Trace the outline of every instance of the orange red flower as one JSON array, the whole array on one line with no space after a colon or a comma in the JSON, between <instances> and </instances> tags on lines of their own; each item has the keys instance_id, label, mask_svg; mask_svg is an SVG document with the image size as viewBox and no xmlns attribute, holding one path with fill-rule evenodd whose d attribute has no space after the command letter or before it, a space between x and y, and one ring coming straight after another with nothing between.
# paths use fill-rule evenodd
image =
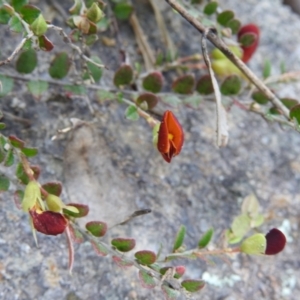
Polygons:
<instances>
[{"instance_id":1,"label":"orange red flower","mask_svg":"<svg viewBox=\"0 0 300 300\"><path fill-rule=\"evenodd\" d=\"M172 112L167 110L164 114L158 133L158 141L157 146L158 150L166 161L169 163L171 162L172 158L180 153L184 140L184 134L181 126L177 119Z\"/></svg>"},{"instance_id":2,"label":"orange red flower","mask_svg":"<svg viewBox=\"0 0 300 300\"><path fill-rule=\"evenodd\" d=\"M254 24L248 24L241 27L237 35L239 43L240 42L246 37L251 39L249 40L251 41L249 45L243 45L242 43L241 47L243 50L242 62L247 63L255 52L259 42L259 38L260 32L259 28Z\"/></svg>"}]
</instances>

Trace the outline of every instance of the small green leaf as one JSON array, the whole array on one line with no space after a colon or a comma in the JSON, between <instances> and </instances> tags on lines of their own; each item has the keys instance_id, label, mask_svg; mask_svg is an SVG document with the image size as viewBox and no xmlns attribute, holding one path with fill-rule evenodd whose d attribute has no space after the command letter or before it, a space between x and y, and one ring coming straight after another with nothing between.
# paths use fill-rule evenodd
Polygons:
<instances>
[{"instance_id":1,"label":"small green leaf","mask_svg":"<svg viewBox=\"0 0 300 300\"><path fill-rule=\"evenodd\" d=\"M135 121L139 119L139 116L137 107L133 105L132 105L128 107L127 108L125 112L125 116L128 120Z\"/></svg>"},{"instance_id":2,"label":"small green leaf","mask_svg":"<svg viewBox=\"0 0 300 300\"><path fill-rule=\"evenodd\" d=\"M226 77L222 84L221 85L220 90L223 95L229 96L233 95L237 95L241 89L242 85L240 77L239 77L236 75L231 75L227 77Z\"/></svg>"},{"instance_id":3,"label":"small green leaf","mask_svg":"<svg viewBox=\"0 0 300 300\"><path fill-rule=\"evenodd\" d=\"M32 72L35 68L37 65L37 56L36 51L32 49L29 49L22 52L21 53L18 58L16 62L16 70L20 73L28 74Z\"/></svg>"},{"instance_id":4,"label":"small green leaf","mask_svg":"<svg viewBox=\"0 0 300 300\"><path fill-rule=\"evenodd\" d=\"M85 217L89 212L89 207L87 205L75 203L68 203L63 209L63 213L68 216L78 218ZM71 206L77 208L79 212L77 213L76 213L72 211L67 209L68 206Z\"/></svg>"},{"instance_id":5,"label":"small green leaf","mask_svg":"<svg viewBox=\"0 0 300 300\"><path fill-rule=\"evenodd\" d=\"M29 81L27 85L27 86L29 90L35 98L39 99L48 88L48 82L43 81L39 80L37 81Z\"/></svg>"},{"instance_id":6,"label":"small green leaf","mask_svg":"<svg viewBox=\"0 0 300 300\"><path fill-rule=\"evenodd\" d=\"M264 254L266 250L267 243L266 238L263 234L258 233L249 237L245 240L242 243L240 247L240 251L247 254Z\"/></svg>"},{"instance_id":7,"label":"small green leaf","mask_svg":"<svg viewBox=\"0 0 300 300\"><path fill-rule=\"evenodd\" d=\"M172 85L172 88L175 93L184 94L188 94L192 93L195 84L195 80L194 75L190 74L188 74L180 77L175 80Z\"/></svg>"},{"instance_id":8,"label":"small green leaf","mask_svg":"<svg viewBox=\"0 0 300 300\"><path fill-rule=\"evenodd\" d=\"M0 10L0 24L6 24L8 23L10 19L10 15L6 10L5 8L1 7Z\"/></svg>"},{"instance_id":9,"label":"small green leaf","mask_svg":"<svg viewBox=\"0 0 300 300\"><path fill-rule=\"evenodd\" d=\"M4 175L2 175L4 174L0 175L0 192L5 191L7 191L9 189L10 183L9 179Z\"/></svg>"},{"instance_id":10,"label":"small green leaf","mask_svg":"<svg viewBox=\"0 0 300 300\"><path fill-rule=\"evenodd\" d=\"M295 120L299 123L297 124L300 124L300 104L299 104L295 105L295 106L291 108L290 113L290 118L293 119L297 119Z\"/></svg>"},{"instance_id":11,"label":"small green leaf","mask_svg":"<svg viewBox=\"0 0 300 300\"><path fill-rule=\"evenodd\" d=\"M49 182L44 184L43 183L42 188L45 190L50 194L57 195L55 196L60 196L62 191L62 186L61 182Z\"/></svg>"},{"instance_id":12,"label":"small green leaf","mask_svg":"<svg viewBox=\"0 0 300 300\"><path fill-rule=\"evenodd\" d=\"M18 33L24 32L23 31L23 27L21 21L17 18L19 17L14 16L13 15L10 19L8 24L11 31Z\"/></svg>"},{"instance_id":13,"label":"small green leaf","mask_svg":"<svg viewBox=\"0 0 300 300\"><path fill-rule=\"evenodd\" d=\"M184 275L186 268L183 266L177 266L176 268L175 266L175 271L174 278L178 279L182 277ZM160 268L159 270L160 274L165 275L168 270L172 268L172 267L167 266L167 267Z\"/></svg>"},{"instance_id":14,"label":"small green leaf","mask_svg":"<svg viewBox=\"0 0 300 300\"><path fill-rule=\"evenodd\" d=\"M174 300L178 299L178 298L180 294L180 292L164 284L161 287L163 293L166 299L167 300Z\"/></svg>"},{"instance_id":15,"label":"small green leaf","mask_svg":"<svg viewBox=\"0 0 300 300\"><path fill-rule=\"evenodd\" d=\"M230 10L226 10L224 11L218 15L217 19L218 23L224 26L226 26L228 22L234 18L234 12Z\"/></svg>"},{"instance_id":16,"label":"small green leaf","mask_svg":"<svg viewBox=\"0 0 300 300\"><path fill-rule=\"evenodd\" d=\"M102 11L99 7L95 1L88 10L87 9L86 15L89 20L96 23L100 21L104 15Z\"/></svg>"},{"instance_id":17,"label":"small green leaf","mask_svg":"<svg viewBox=\"0 0 300 300\"><path fill-rule=\"evenodd\" d=\"M208 2L210 3L206 4L203 10L203 12L207 15L211 15L215 13L217 9L218 5L218 3L214 1L211 1L213 2Z\"/></svg>"},{"instance_id":18,"label":"small green leaf","mask_svg":"<svg viewBox=\"0 0 300 300\"><path fill-rule=\"evenodd\" d=\"M40 36L46 33L47 29L47 25L48 26L42 14L39 14L39 15L35 20L30 26L30 28L36 36Z\"/></svg>"},{"instance_id":19,"label":"small green leaf","mask_svg":"<svg viewBox=\"0 0 300 300\"><path fill-rule=\"evenodd\" d=\"M163 84L163 76L161 73L161 72L156 71L147 75L143 80L143 88L148 91L155 93L157 93L161 91Z\"/></svg>"},{"instance_id":20,"label":"small green leaf","mask_svg":"<svg viewBox=\"0 0 300 300\"><path fill-rule=\"evenodd\" d=\"M197 92L203 95L208 95L213 93L214 91L210 76L211 75L208 74L201 76L198 81L196 85L196 88Z\"/></svg>"},{"instance_id":21,"label":"small green leaf","mask_svg":"<svg viewBox=\"0 0 300 300\"><path fill-rule=\"evenodd\" d=\"M144 288L154 288L156 285L155 279L150 274L145 271L141 270L139 270L139 276L141 283Z\"/></svg>"},{"instance_id":22,"label":"small green leaf","mask_svg":"<svg viewBox=\"0 0 300 300\"><path fill-rule=\"evenodd\" d=\"M250 222L251 228L256 228L260 226L264 223L265 219L264 215L260 214L257 214L257 215L251 218L251 224Z\"/></svg>"},{"instance_id":23,"label":"small green leaf","mask_svg":"<svg viewBox=\"0 0 300 300\"><path fill-rule=\"evenodd\" d=\"M93 235L97 237L102 237L106 234L107 228L107 224L103 222L97 221L89 221L85 226L88 231Z\"/></svg>"},{"instance_id":24,"label":"small green leaf","mask_svg":"<svg viewBox=\"0 0 300 300\"><path fill-rule=\"evenodd\" d=\"M22 183L26 185L27 183L28 185L29 179L26 173L25 172L23 167L21 163L19 163L16 168L16 176Z\"/></svg>"},{"instance_id":25,"label":"small green leaf","mask_svg":"<svg viewBox=\"0 0 300 300\"><path fill-rule=\"evenodd\" d=\"M85 73L83 76L83 78L84 80L89 79L89 74L91 75L93 79L96 83L99 82L99 81L102 76L103 70L97 66L90 62L87 62L88 73ZM93 56L92 55L91 60L95 62L95 63L102 64L102 61L97 56Z\"/></svg>"},{"instance_id":26,"label":"small green leaf","mask_svg":"<svg viewBox=\"0 0 300 300\"><path fill-rule=\"evenodd\" d=\"M211 229L207 230L201 238L199 242L198 243L198 247L201 248L205 248L209 243L210 242L214 232L214 229L213 228L209 228Z\"/></svg>"},{"instance_id":27,"label":"small green leaf","mask_svg":"<svg viewBox=\"0 0 300 300\"><path fill-rule=\"evenodd\" d=\"M57 196L53 194L48 194L45 200L47 204L48 210L55 212L61 212L63 207L64 207L64 204L61 199Z\"/></svg>"},{"instance_id":28,"label":"small green leaf","mask_svg":"<svg viewBox=\"0 0 300 300\"><path fill-rule=\"evenodd\" d=\"M65 77L68 73L71 65L71 61L69 58L67 53L63 52L62 53L58 53L52 61L49 69L49 73L51 77L57 79L61 79Z\"/></svg>"},{"instance_id":29,"label":"small green leaf","mask_svg":"<svg viewBox=\"0 0 300 300\"><path fill-rule=\"evenodd\" d=\"M202 4L203 0L191 0L191 4Z\"/></svg>"},{"instance_id":30,"label":"small green leaf","mask_svg":"<svg viewBox=\"0 0 300 300\"><path fill-rule=\"evenodd\" d=\"M109 254L108 250L100 243L96 243L98 242L91 240L93 241L90 241L96 253L100 256L105 256Z\"/></svg>"},{"instance_id":31,"label":"small green leaf","mask_svg":"<svg viewBox=\"0 0 300 300\"><path fill-rule=\"evenodd\" d=\"M270 60L266 59L264 62L263 75L263 76L265 79L268 78L271 74L271 64Z\"/></svg>"},{"instance_id":32,"label":"small green leaf","mask_svg":"<svg viewBox=\"0 0 300 300\"><path fill-rule=\"evenodd\" d=\"M33 208L36 204L39 198L40 200L41 198L41 193L39 185L36 181L30 181L26 186L24 193L24 197L22 203L22 207L23 211L27 212Z\"/></svg>"},{"instance_id":33,"label":"small green leaf","mask_svg":"<svg viewBox=\"0 0 300 300\"><path fill-rule=\"evenodd\" d=\"M203 288L205 286L205 282L201 280L184 280L181 284L181 286L185 288L188 291L192 293L196 292Z\"/></svg>"},{"instance_id":34,"label":"small green leaf","mask_svg":"<svg viewBox=\"0 0 300 300\"><path fill-rule=\"evenodd\" d=\"M243 200L242 207L241 209L243 214L247 214L251 217L255 217L259 212L260 207L259 204L258 200L254 194L250 194Z\"/></svg>"},{"instance_id":35,"label":"small green leaf","mask_svg":"<svg viewBox=\"0 0 300 300\"><path fill-rule=\"evenodd\" d=\"M0 130L2 130L6 128L6 124L1 122L0 123Z\"/></svg>"},{"instance_id":36,"label":"small green leaf","mask_svg":"<svg viewBox=\"0 0 300 300\"><path fill-rule=\"evenodd\" d=\"M31 24L38 18L41 13L40 9L37 7L33 5L25 5L21 7L20 12L21 15L23 20L29 24Z\"/></svg>"},{"instance_id":37,"label":"small green leaf","mask_svg":"<svg viewBox=\"0 0 300 300\"><path fill-rule=\"evenodd\" d=\"M254 92L253 92L251 96L254 101L262 105L263 105L269 102L269 99L260 91L256 91Z\"/></svg>"},{"instance_id":38,"label":"small green leaf","mask_svg":"<svg viewBox=\"0 0 300 300\"><path fill-rule=\"evenodd\" d=\"M237 19L232 19L227 23L226 27L229 27L231 29L232 33L233 34L237 34L241 26L241 22Z\"/></svg>"},{"instance_id":39,"label":"small green leaf","mask_svg":"<svg viewBox=\"0 0 300 300\"><path fill-rule=\"evenodd\" d=\"M6 156L6 153L2 146L0 146L0 162L1 164L4 160Z\"/></svg>"},{"instance_id":40,"label":"small green leaf","mask_svg":"<svg viewBox=\"0 0 300 300\"><path fill-rule=\"evenodd\" d=\"M5 166L8 167L12 166L14 163L14 156L13 149L9 149L6 156L4 163Z\"/></svg>"},{"instance_id":41,"label":"small green leaf","mask_svg":"<svg viewBox=\"0 0 300 300\"><path fill-rule=\"evenodd\" d=\"M85 44L88 46L92 46L98 39L98 35L96 34L92 34L88 36L87 36L85 40Z\"/></svg>"},{"instance_id":42,"label":"small green leaf","mask_svg":"<svg viewBox=\"0 0 300 300\"><path fill-rule=\"evenodd\" d=\"M181 225L178 231L174 242L173 251L174 252L179 249L182 245L184 240L186 231L186 227L183 225Z\"/></svg>"},{"instance_id":43,"label":"small green leaf","mask_svg":"<svg viewBox=\"0 0 300 300\"><path fill-rule=\"evenodd\" d=\"M154 94L147 92L140 94L136 101L136 104L141 107L143 108L142 104L146 104L145 110L150 110L154 108L157 105L158 101L158 97Z\"/></svg>"},{"instance_id":44,"label":"small green leaf","mask_svg":"<svg viewBox=\"0 0 300 300\"><path fill-rule=\"evenodd\" d=\"M242 35L239 38L239 42L242 46L247 47L249 47L253 45L256 41L258 37L257 36L255 33L246 33Z\"/></svg>"},{"instance_id":45,"label":"small green leaf","mask_svg":"<svg viewBox=\"0 0 300 300\"><path fill-rule=\"evenodd\" d=\"M114 78L114 83L117 87L130 84L133 78L133 71L130 65L123 64L115 73Z\"/></svg>"},{"instance_id":46,"label":"small green leaf","mask_svg":"<svg viewBox=\"0 0 300 300\"><path fill-rule=\"evenodd\" d=\"M290 109L298 104L299 104L298 100L290 98L282 98L280 99L283 104L289 109Z\"/></svg>"},{"instance_id":47,"label":"small green leaf","mask_svg":"<svg viewBox=\"0 0 300 300\"><path fill-rule=\"evenodd\" d=\"M187 97L183 100L183 103L186 105L195 109L199 108L201 101L202 101L200 96L195 94L194 95Z\"/></svg>"},{"instance_id":48,"label":"small green leaf","mask_svg":"<svg viewBox=\"0 0 300 300\"><path fill-rule=\"evenodd\" d=\"M181 105L181 101L177 96L173 95L167 95L169 96L165 96L161 97L162 101L167 104L173 107L177 107L180 103Z\"/></svg>"},{"instance_id":49,"label":"small green leaf","mask_svg":"<svg viewBox=\"0 0 300 300\"><path fill-rule=\"evenodd\" d=\"M135 247L136 241L135 243L135 239L129 238L116 238L112 240L111 243L115 248L122 252L127 252L131 250Z\"/></svg>"},{"instance_id":50,"label":"small green leaf","mask_svg":"<svg viewBox=\"0 0 300 300\"><path fill-rule=\"evenodd\" d=\"M231 229L235 237L244 237L246 234L250 229L250 220L249 216L245 214L238 215L240 216L235 217L231 226Z\"/></svg>"},{"instance_id":51,"label":"small green leaf","mask_svg":"<svg viewBox=\"0 0 300 300\"><path fill-rule=\"evenodd\" d=\"M116 99L116 95L108 91L102 90L98 90L96 94L98 101L103 102L101 101L112 100Z\"/></svg>"},{"instance_id":52,"label":"small green leaf","mask_svg":"<svg viewBox=\"0 0 300 300\"><path fill-rule=\"evenodd\" d=\"M0 89L0 97L4 96L8 94L12 91L14 83L13 79L9 77L5 76L1 74L0 75L0 84L1 82Z\"/></svg>"},{"instance_id":53,"label":"small green leaf","mask_svg":"<svg viewBox=\"0 0 300 300\"><path fill-rule=\"evenodd\" d=\"M81 0L74 0L74 4L73 5L69 10L69 12L71 15L75 14L77 14L75 15L80 14L80 10L82 6L82 4Z\"/></svg>"},{"instance_id":54,"label":"small green leaf","mask_svg":"<svg viewBox=\"0 0 300 300\"><path fill-rule=\"evenodd\" d=\"M13 147L21 149L25 146L25 142L17 137L13 135L10 135L8 138L10 142Z\"/></svg>"},{"instance_id":55,"label":"small green leaf","mask_svg":"<svg viewBox=\"0 0 300 300\"><path fill-rule=\"evenodd\" d=\"M135 253L135 257L138 261L141 264L146 265L150 265L154 263L155 263L156 259L156 254L152 251L147 250L143 250Z\"/></svg>"},{"instance_id":56,"label":"small green leaf","mask_svg":"<svg viewBox=\"0 0 300 300\"><path fill-rule=\"evenodd\" d=\"M129 267L133 266L133 262L129 260L124 257L114 256L112 256L113 261L120 267L124 269Z\"/></svg>"},{"instance_id":57,"label":"small green leaf","mask_svg":"<svg viewBox=\"0 0 300 300\"><path fill-rule=\"evenodd\" d=\"M118 18L120 20L128 20L130 16L133 11L133 6L125 2L122 2L118 3L114 6L113 11L117 19Z\"/></svg>"},{"instance_id":58,"label":"small green leaf","mask_svg":"<svg viewBox=\"0 0 300 300\"><path fill-rule=\"evenodd\" d=\"M18 12L20 11L22 7L28 3L28 0L11 0L11 4L14 9Z\"/></svg>"},{"instance_id":59,"label":"small green leaf","mask_svg":"<svg viewBox=\"0 0 300 300\"><path fill-rule=\"evenodd\" d=\"M24 148L26 147L22 148L21 150L25 156L29 157L33 157L37 155L38 153L38 149L36 148Z\"/></svg>"},{"instance_id":60,"label":"small green leaf","mask_svg":"<svg viewBox=\"0 0 300 300\"><path fill-rule=\"evenodd\" d=\"M71 94L72 95L86 95L87 93L87 91L85 87L81 85L64 85L64 89L66 92Z\"/></svg>"}]
</instances>

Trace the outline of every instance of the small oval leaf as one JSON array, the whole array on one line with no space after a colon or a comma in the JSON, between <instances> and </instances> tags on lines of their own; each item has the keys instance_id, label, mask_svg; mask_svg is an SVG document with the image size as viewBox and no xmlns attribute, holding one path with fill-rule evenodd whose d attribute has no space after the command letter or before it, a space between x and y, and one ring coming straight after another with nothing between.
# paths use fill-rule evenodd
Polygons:
<instances>
[{"instance_id":1,"label":"small oval leaf","mask_svg":"<svg viewBox=\"0 0 300 300\"><path fill-rule=\"evenodd\" d=\"M58 53L52 61L49 69L49 73L51 77L57 79L61 79L65 77L68 73L71 65L71 62L69 58L67 53L63 52L62 53Z\"/></svg>"},{"instance_id":2,"label":"small oval leaf","mask_svg":"<svg viewBox=\"0 0 300 300\"><path fill-rule=\"evenodd\" d=\"M32 72L35 68L37 65L37 56L36 51L32 49L28 49L28 50L22 52L19 56L16 62L16 70L20 73L28 74Z\"/></svg>"},{"instance_id":3,"label":"small oval leaf","mask_svg":"<svg viewBox=\"0 0 300 300\"><path fill-rule=\"evenodd\" d=\"M182 245L184 240L186 231L186 227L183 225L181 225L178 231L174 242L173 251L174 252L179 249Z\"/></svg>"},{"instance_id":4,"label":"small oval leaf","mask_svg":"<svg viewBox=\"0 0 300 300\"><path fill-rule=\"evenodd\" d=\"M145 271L141 270L139 270L139 276L142 286L146 288L154 288L156 285L155 279L150 274Z\"/></svg>"},{"instance_id":5,"label":"small oval leaf","mask_svg":"<svg viewBox=\"0 0 300 300\"><path fill-rule=\"evenodd\" d=\"M192 93L195 84L195 80L194 75L190 74L186 74L188 75L184 75L178 78L173 82L172 87L173 91L179 94L188 94Z\"/></svg>"},{"instance_id":6,"label":"small oval leaf","mask_svg":"<svg viewBox=\"0 0 300 300\"><path fill-rule=\"evenodd\" d=\"M300 104L299 104L295 105L295 106L291 108L290 113L290 118L293 119L297 119L295 120L299 123L297 124L300 124Z\"/></svg>"},{"instance_id":7,"label":"small oval leaf","mask_svg":"<svg viewBox=\"0 0 300 300\"><path fill-rule=\"evenodd\" d=\"M161 72L156 71L147 75L143 80L143 88L148 91L155 93L159 93L161 91L163 84L163 76L161 73Z\"/></svg>"},{"instance_id":8,"label":"small oval leaf","mask_svg":"<svg viewBox=\"0 0 300 300\"><path fill-rule=\"evenodd\" d=\"M202 289L205 285L205 282L201 280L184 280L183 282L182 280L181 286L185 288L188 291L192 293L197 292Z\"/></svg>"},{"instance_id":9,"label":"small oval leaf","mask_svg":"<svg viewBox=\"0 0 300 300\"><path fill-rule=\"evenodd\" d=\"M63 209L63 213L68 216L78 218L85 217L89 212L89 207L87 205L75 203L68 203ZM74 212L67 209L68 206L71 206L77 208L79 212L77 213Z\"/></svg>"},{"instance_id":10,"label":"small oval leaf","mask_svg":"<svg viewBox=\"0 0 300 300\"><path fill-rule=\"evenodd\" d=\"M214 230L215 229L211 228L210 229L206 231L198 243L198 247L201 248L205 248L209 243L210 242L214 232Z\"/></svg>"},{"instance_id":11,"label":"small oval leaf","mask_svg":"<svg viewBox=\"0 0 300 300\"><path fill-rule=\"evenodd\" d=\"M139 263L145 265L149 265L153 264L156 260L156 254L152 251L147 250L143 250L135 253L135 256Z\"/></svg>"},{"instance_id":12,"label":"small oval leaf","mask_svg":"<svg viewBox=\"0 0 300 300\"><path fill-rule=\"evenodd\" d=\"M130 84L133 78L133 70L130 65L123 64L116 72L114 76L114 83L117 87Z\"/></svg>"},{"instance_id":13,"label":"small oval leaf","mask_svg":"<svg viewBox=\"0 0 300 300\"><path fill-rule=\"evenodd\" d=\"M242 85L240 77L236 75L230 75L224 80L220 88L221 93L226 96L237 95L241 89Z\"/></svg>"},{"instance_id":14,"label":"small oval leaf","mask_svg":"<svg viewBox=\"0 0 300 300\"><path fill-rule=\"evenodd\" d=\"M88 231L93 235L97 237L102 237L106 234L107 228L107 224L103 222L99 221L89 221L85 226Z\"/></svg>"},{"instance_id":15,"label":"small oval leaf","mask_svg":"<svg viewBox=\"0 0 300 300\"><path fill-rule=\"evenodd\" d=\"M230 10L226 10L222 12L218 15L217 19L218 23L224 26L226 26L228 22L234 18L234 12Z\"/></svg>"},{"instance_id":16,"label":"small oval leaf","mask_svg":"<svg viewBox=\"0 0 300 300\"><path fill-rule=\"evenodd\" d=\"M136 241L135 243L135 239L129 238L116 238L112 240L111 243L115 248L122 252L127 252L131 250L135 247Z\"/></svg>"}]
</instances>

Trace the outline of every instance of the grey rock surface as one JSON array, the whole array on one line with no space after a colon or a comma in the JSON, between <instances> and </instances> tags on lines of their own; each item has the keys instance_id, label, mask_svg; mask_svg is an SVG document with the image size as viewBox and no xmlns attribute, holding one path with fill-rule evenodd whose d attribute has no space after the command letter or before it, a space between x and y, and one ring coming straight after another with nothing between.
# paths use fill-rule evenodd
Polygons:
<instances>
[{"instance_id":1,"label":"grey rock surface","mask_svg":"<svg viewBox=\"0 0 300 300\"><path fill-rule=\"evenodd\" d=\"M70 125L69 119L75 117L89 122L92 118L85 102L81 98L71 101L57 97L57 90L50 90L43 101L38 102L25 92L24 81L18 81L20 88L11 95L1 99L1 106L4 111L10 111L32 121L31 128L5 118L8 128L7 133L20 135L31 145L40 147L40 155L32 161L42 166L41 183L51 180L62 180L65 186L63 195L66 202L84 202L91 206L91 218L101 219L112 225L124 218L135 209L151 208L152 213L138 218L125 225L112 228L105 240L118 236L130 236L137 240L137 250L144 249L158 251L161 242L164 246L163 255L171 251L174 238L178 228L183 223L187 229L186 245L191 248L195 246L200 236L211 226L215 228L214 246L219 246L223 231L229 227L233 217L239 213L242 199L253 192L257 196L268 220L261 229L266 232L274 227L281 228L287 236L288 242L284 252L274 257L252 257L241 255L229 259L229 264L218 258L213 266L201 260L189 262L181 259L178 264L187 265L187 277L204 279L208 285L193 299L224 299L228 300L251 299L298 299L300 294L299 243L300 167L299 159L300 139L299 133L281 128L278 124L267 124L262 118L233 107L229 115L230 140L227 148L217 149L215 145L215 107L213 102L203 102L198 110L187 108L172 109L180 121L185 132L185 143L181 154L169 164L165 163L152 144L152 133L145 121L131 122L124 118L125 106L113 101L103 104L92 101L97 114L98 121L89 125L85 125L67 135L63 135L54 141L50 140L57 130ZM52 237L38 234L39 248L35 246L28 221L28 216L14 206L12 196L14 189L12 185L10 193L0 194L0 300L22 299L50 300L55 299L75 300L164 299L159 287L152 290L142 288L135 268L120 269L111 259L97 256L88 242L75 245L75 262L72 277L68 272L68 251L64 236ZM258 24L262 31L260 47L249 65L257 74L261 74L264 59L269 58L274 64L273 73L279 75L280 61L285 61L287 70L299 70L300 18L278 1L268 0L252 0L242 1L220 1L223 8L232 8L244 23L253 22ZM162 4L162 9L177 45L187 54L199 51L200 35L166 5ZM116 69L118 53L99 44L101 56L105 63ZM285 96L298 97L300 89L298 84L291 84L283 89L277 89ZM147 15L150 7L142 0L140 10ZM134 39L129 29L124 27L124 37ZM9 52L13 45L5 45L2 56ZM102 83L109 82L112 73L108 71ZM141 18L141 24L147 30L147 19ZM156 38L152 30L148 35ZM130 51L137 50L131 45Z\"/></svg>"}]
</instances>

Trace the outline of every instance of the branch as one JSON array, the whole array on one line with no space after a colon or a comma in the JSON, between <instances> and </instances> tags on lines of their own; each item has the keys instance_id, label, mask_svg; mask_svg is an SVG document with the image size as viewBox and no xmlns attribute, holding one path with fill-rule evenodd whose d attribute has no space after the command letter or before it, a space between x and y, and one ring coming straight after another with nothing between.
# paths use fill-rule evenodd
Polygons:
<instances>
[{"instance_id":1,"label":"branch","mask_svg":"<svg viewBox=\"0 0 300 300\"><path fill-rule=\"evenodd\" d=\"M216 47L223 52L226 57L236 65L247 78L251 82L271 101L273 105L279 109L284 115L289 120L289 111L282 103L260 79L239 59L226 45L214 32L210 31L207 36L207 39ZM203 35L207 29L206 27L201 24L198 20L191 15L179 4L174 0L164 0L174 9L185 19Z\"/></svg>"},{"instance_id":2,"label":"branch","mask_svg":"<svg viewBox=\"0 0 300 300\"><path fill-rule=\"evenodd\" d=\"M80 47L72 43L71 39L70 38L63 30L63 29L54 25L48 25L48 28L53 29L59 33L63 38L64 42L65 42L73 49L78 53L80 57L86 61L91 63L96 66L100 68L106 68L106 66L102 64L97 63L85 55L83 53Z\"/></svg>"}]
</instances>

